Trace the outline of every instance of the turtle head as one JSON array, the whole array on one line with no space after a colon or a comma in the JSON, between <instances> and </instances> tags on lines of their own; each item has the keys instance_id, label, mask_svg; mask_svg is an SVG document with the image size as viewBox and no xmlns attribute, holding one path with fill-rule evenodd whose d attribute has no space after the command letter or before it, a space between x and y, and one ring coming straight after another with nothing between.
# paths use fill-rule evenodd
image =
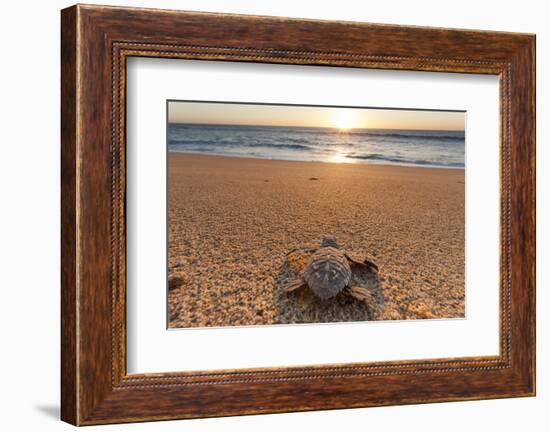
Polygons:
<instances>
[{"instance_id":1,"label":"turtle head","mask_svg":"<svg viewBox=\"0 0 550 431\"><path fill-rule=\"evenodd\" d=\"M337 242L335 236L331 235L324 235L322 238L321 243L321 247L329 247L338 248Z\"/></svg>"}]
</instances>

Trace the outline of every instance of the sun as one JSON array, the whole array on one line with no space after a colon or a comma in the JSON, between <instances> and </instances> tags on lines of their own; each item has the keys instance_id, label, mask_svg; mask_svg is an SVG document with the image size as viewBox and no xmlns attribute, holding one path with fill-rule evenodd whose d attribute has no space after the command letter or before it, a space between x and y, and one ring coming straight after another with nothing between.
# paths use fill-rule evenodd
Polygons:
<instances>
[{"instance_id":1,"label":"sun","mask_svg":"<svg viewBox=\"0 0 550 431\"><path fill-rule=\"evenodd\" d=\"M358 124L358 114L352 110L348 109L340 109L335 111L331 118L332 126L335 128L342 130L346 130L356 128Z\"/></svg>"}]
</instances>

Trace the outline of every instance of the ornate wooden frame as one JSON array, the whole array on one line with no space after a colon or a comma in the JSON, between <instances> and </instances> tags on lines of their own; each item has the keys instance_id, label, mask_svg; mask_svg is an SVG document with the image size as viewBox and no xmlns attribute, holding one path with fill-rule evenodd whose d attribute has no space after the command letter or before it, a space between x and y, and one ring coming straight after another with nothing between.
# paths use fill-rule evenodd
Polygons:
<instances>
[{"instance_id":1,"label":"ornate wooden frame","mask_svg":"<svg viewBox=\"0 0 550 431\"><path fill-rule=\"evenodd\" d=\"M61 419L76 425L343 408L535 395L535 35L263 17L78 5L62 11L61 43L62 47L62 154L62 376ZM500 76L501 133L501 348L498 356L302 367L128 375L125 366L125 95L126 58L136 56L251 62L493 74Z\"/></svg>"}]
</instances>

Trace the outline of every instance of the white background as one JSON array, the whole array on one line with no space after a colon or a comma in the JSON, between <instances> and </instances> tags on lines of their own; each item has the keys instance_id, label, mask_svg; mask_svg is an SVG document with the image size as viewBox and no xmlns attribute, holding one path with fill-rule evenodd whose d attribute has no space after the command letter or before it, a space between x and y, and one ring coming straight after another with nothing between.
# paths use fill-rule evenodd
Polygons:
<instances>
[{"instance_id":1,"label":"white background","mask_svg":"<svg viewBox=\"0 0 550 431\"><path fill-rule=\"evenodd\" d=\"M0 269L2 341L0 396L2 408L0 427L11 430L26 429L54 430L71 428L57 420L59 405L59 67L59 9L71 3L63 1L4 2L0 19L0 30L2 34L2 66L0 70L1 136L0 177L2 204L0 215ZM321 2L290 0L239 1L233 0L162 1L140 0L111 2L104 0L104 4L113 4L329 19L342 19L387 23L530 32L537 32L538 201L538 290L537 302L538 320L538 397L532 398L287 414L99 427L95 429L194 430L247 430L312 429L325 430L363 428L422 430L464 430L484 427L498 430L547 429L550 417L549 329L550 299L544 288L550 274L543 264L550 259L550 232L543 220L550 218L550 171L541 169L550 163L550 151L546 145L550 128L542 119L550 117L549 76L550 29L544 1L526 0L520 2L464 0L453 2L427 1L408 1L362 2L347 0Z\"/></svg>"},{"instance_id":2,"label":"white background","mask_svg":"<svg viewBox=\"0 0 550 431\"><path fill-rule=\"evenodd\" d=\"M470 356L498 355L499 315L499 196L499 82L496 76L354 69L346 68L247 64L142 58L130 60L128 64L127 172L128 176L127 223L128 372L132 373L360 362ZM166 190L166 99L245 101L253 102L329 104L337 106L360 106L463 110L467 112L466 131L466 319L338 323L322 325L273 325L248 327L166 330L166 257L166 194L158 192ZM369 343L357 343L358 339L368 339ZM338 91L318 91L324 88Z\"/></svg>"}]
</instances>

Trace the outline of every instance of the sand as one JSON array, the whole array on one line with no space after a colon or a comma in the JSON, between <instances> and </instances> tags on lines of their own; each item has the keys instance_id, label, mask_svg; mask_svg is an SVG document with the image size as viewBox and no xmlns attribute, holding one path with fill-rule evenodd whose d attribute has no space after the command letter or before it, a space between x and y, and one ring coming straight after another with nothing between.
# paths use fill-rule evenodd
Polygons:
<instances>
[{"instance_id":1,"label":"sand","mask_svg":"<svg viewBox=\"0 0 550 431\"><path fill-rule=\"evenodd\" d=\"M358 164L309 163L168 153L168 221L169 327L237 326L271 324L464 317L465 284L464 267L465 186L463 169L444 169ZM281 286L291 275L286 254L296 248L317 246L323 234L335 234L341 247L359 255L368 253L379 267L377 283L371 286L375 300L370 306L344 295L328 301L317 300L308 291L284 293Z\"/></svg>"}]
</instances>

